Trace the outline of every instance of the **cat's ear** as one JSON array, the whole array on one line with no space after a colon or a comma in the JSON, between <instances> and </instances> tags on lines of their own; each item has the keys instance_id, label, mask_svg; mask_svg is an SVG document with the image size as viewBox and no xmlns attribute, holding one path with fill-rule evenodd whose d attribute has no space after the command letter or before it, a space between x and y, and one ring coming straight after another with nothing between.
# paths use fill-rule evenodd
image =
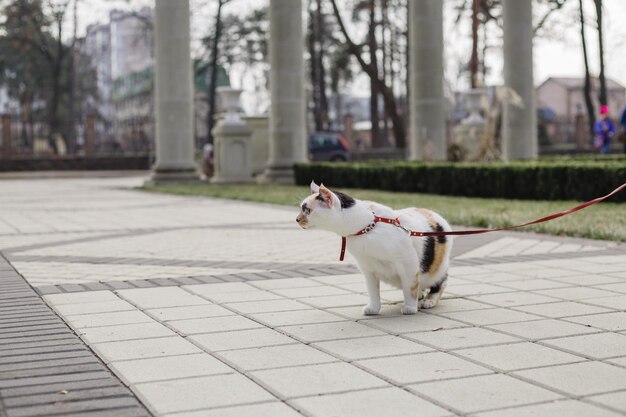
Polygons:
<instances>
[{"instance_id":1,"label":"cat's ear","mask_svg":"<svg viewBox=\"0 0 626 417\"><path fill-rule=\"evenodd\" d=\"M320 188L313 180L310 185L311 193L312 194L320 193L319 192Z\"/></svg>"},{"instance_id":2,"label":"cat's ear","mask_svg":"<svg viewBox=\"0 0 626 417\"><path fill-rule=\"evenodd\" d=\"M321 184L319 188L319 196L322 200L329 208L332 207L333 203L333 193L327 188L322 184Z\"/></svg>"}]
</instances>

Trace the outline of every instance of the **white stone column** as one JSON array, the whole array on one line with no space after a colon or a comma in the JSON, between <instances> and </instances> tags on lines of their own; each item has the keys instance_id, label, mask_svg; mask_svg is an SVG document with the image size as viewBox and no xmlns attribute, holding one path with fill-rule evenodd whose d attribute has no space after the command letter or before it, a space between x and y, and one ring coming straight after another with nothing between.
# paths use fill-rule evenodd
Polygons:
<instances>
[{"instance_id":1,"label":"white stone column","mask_svg":"<svg viewBox=\"0 0 626 417\"><path fill-rule=\"evenodd\" d=\"M199 179L194 158L193 99L192 70L190 51L190 19L189 0L155 0L155 92L154 96L156 144L156 161L153 167L152 182L190 181Z\"/></svg>"},{"instance_id":2,"label":"white stone column","mask_svg":"<svg viewBox=\"0 0 626 417\"><path fill-rule=\"evenodd\" d=\"M293 164L307 161L307 145L305 113L304 66L304 54L302 19L302 7L301 0L270 0L270 27L269 44L270 66L270 86L271 104L269 126L269 153L268 166L259 178L260 182L285 183L293 183Z\"/></svg>"},{"instance_id":3,"label":"white stone column","mask_svg":"<svg viewBox=\"0 0 626 417\"><path fill-rule=\"evenodd\" d=\"M420 160L426 157L433 160L446 160L446 154L446 105L444 99L443 52L443 0L409 0L409 71L410 95L409 99L410 119L410 160Z\"/></svg>"},{"instance_id":4,"label":"white stone column","mask_svg":"<svg viewBox=\"0 0 626 417\"><path fill-rule=\"evenodd\" d=\"M533 37L532 14L532 0L503 0L504 52L504 85L514 91L521 99L521 105L513 100L507 100L504 105L502 133L502 154L504 159L528 159L537 157L538 149L536 107L533 77Z\"/></svg>"}]
</instances>

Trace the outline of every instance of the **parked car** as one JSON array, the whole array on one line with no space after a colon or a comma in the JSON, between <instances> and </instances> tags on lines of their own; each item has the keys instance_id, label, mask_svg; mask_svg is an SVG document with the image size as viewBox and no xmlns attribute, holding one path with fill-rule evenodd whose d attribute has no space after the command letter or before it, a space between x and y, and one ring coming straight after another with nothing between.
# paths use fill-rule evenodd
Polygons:
<instances>
[{"instance_id":1,"label":"parked car","mask_svg":"<svg viewBox=\"0 0 626 417\"><path fill-rule=\"evenodd\" d=\"M334 161L332 162L347 161L350 159L349 146L348 142L340 134L332 132L316 132L309 135L309 159L313 161Z\"/></svg>"}]
</instances>

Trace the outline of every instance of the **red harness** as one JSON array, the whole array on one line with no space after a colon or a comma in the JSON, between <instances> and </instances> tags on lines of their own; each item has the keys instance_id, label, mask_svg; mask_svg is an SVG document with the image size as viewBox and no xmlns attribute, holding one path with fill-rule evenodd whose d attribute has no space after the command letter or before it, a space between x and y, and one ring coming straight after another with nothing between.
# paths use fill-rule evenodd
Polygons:
<instances>
[{"instance_id":1,"label":"red harness","mask_svg":"<svg viewBox=\"0 0 626 417\"><path fill-rule=\"evenodd\" d=\"M348 236L359 236L370 232L375 226L379 222L393 225L403 230L411 237L445 236L454 235L466 235L479 234L497 231L501 231L519 228L526 226L544 222L558 218L575 212L583 209L591 205L601 202L626 188L626 182L605 196L597 198L579 205L573 208L538 219L524 224L504 227L491 229L483 229L445 232L428 232L412 231L403 227L400 223L399 218L385 218L374 215L373 222L358 232ZM340 257L340 261L344 260L347 241L347 236L342 236L342 243Z\"/></svg>"}]
</instances>

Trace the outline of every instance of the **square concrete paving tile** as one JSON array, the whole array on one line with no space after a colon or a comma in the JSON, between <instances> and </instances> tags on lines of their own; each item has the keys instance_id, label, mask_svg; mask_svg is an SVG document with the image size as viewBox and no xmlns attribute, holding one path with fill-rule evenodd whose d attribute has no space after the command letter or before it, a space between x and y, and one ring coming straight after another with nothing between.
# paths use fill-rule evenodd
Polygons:
<instances>
[{"instance_id":1,"label":"square concrete paving tile","mask_svg":"<svg viewBox=\"0 0 626 417\"><path fill-rule=\"evenodd\" d=\"M290 401L299 409L303 409L309 416L320 417L338 416L345 417L378 417L382 416L389 417L436 417L452 415L448 411L394 386L393 388L376 389L364 391L303 398Z\"/></svg>"},{"instance_id":2,"label":"square concrete paving tile","mask_svg":"<svg viewBox=\"0 0 626 417\"><path fill-rule=\"evenodd\" d=\"M302 415L289 406L284 403L276 401L267 403L212 409L207 409L199 411L187 412L163 415L165 417L300 417Z\"/></svg>"},{"instance_id":3,"label":"square concrete paving tile","mask_svg":"<svg viewBox=\"0 0 626 417\"><path fill-rule=\"evenodd\" d=\"M176 287L158 287L156 288L128 289L116 291L118 295L143 309L148 309L197 305L209 304L207 301L180 288Z\"/></svg>"},{"instance_id":4,"label":"square concrete paving tile","mask_svg":"<svg viewBox=\"0 0 626 417\"><path fill-rule=\"evenodd\" d=\"M521 281L517 281L505 282L499 283L501 286L518 290L526 291L535 290L557 288L561 288L570 286L570 284L544 279L526 279Z\"/></svg>"},{"instance_id":5,"label":"square concrete paving tile","mask_svg":"<svg viewBox=\"0 0 626 417\"><path fill-rule=\"evenodd\" d=\"M259 328L263 327L262 325L244 317L240 316L227 316L225 317L220 317L204 318L181 320L175 320L168 322L168 325L175 329L178 332L182 334L187 335L237 330Z\"/></svg>"},{"instance_id":6,"label":"square concrete paving tile","mask_svg":"<svg viewBox=\"0 0 626 417\"><path fill-rule=\"evenodd\" d=\"M594 299L595 304L603 302L599 298L609 297L617 295L617 293L600 289L587 287L570 287L566 288L541 290L534 291L534 292L551 297L573 301Z\"/></svg>"},{"instance_id":7,"label":"square concrete paving tile","mask_svg":"<svg viewBox=\"0 0 626 417\"><path fill-rule=\"evenodd\" d=\"M318 364L322 363L337 362L338 360L332 356L306 345L299 344L297 345L287 345L224 351L218 353L218 355L239 369L246 371L277 368L283 367Z\"/></svg>"},{"instance_id":8,"label":"square concrete paving tile","mask_svg":"<svg viewBox=\"0 0 626 417\"><path fill-rule=\"evenodd\" d=\"M607 406L619 411L622 415L626 414L626 391L622 391L620 392L593 396L585 398L585 400L590 401L597 404Z\"/></svg>"},{"instance_id":9,"label":"square concrete paving tile","mask_svg":"<svg viewBox=\"0 0 626 417\"><path fill-rule=\"evenodd\" d=\"M105 313L98 313L86 315L70 316L64 319L75 329L82 329L92 327L99 327L138 323L149 323L154 322L154 320L142 312L137 310L132 311L128 311Z\"/></svg>"},{"instance_id":10,"label":"square concrete paving tile","mask_svg":"<svg viewBox=\"0 0 626 417\"><path fill-rule=\"evenodd\" d=\"M310 309L311 307L293 300L285 299L281 299L277 300L253 301L223 304L225 306L238 312L244 314L256 313L271 312L290 311Z\"/></svg>"},{"instance_id":11,"label":"square concrete paving tile","mask_svg":"<svg viewBox=\"0 0 626 417\"><path fill-rule=\"evenodd\" d=\"M395 336L379 336L377 337L372 337L340 340L314 343L315 346L349 361L355 360L416 353L422 353L432 351L432 349L414 342Z\"/></svg>"},{"instance_id":12,"label":"square concrete paving tile","mask_svg":"<svg viewBox=\"0 0 626 417\"><path fill-rule=\"evenodd\" d=\"M345 295L340 295L321 297L314 297L300 298L299 301L314 307L325 309L325 308L353 306L363 306L367 304L370 299L366 296L361 294L347 294Z\"/></svg>"},{"instance_id":13,"label":"square concrete paving tile","mask_svg":"<svg viewBox=\"0 0 626 417\"><path fill-rule=\"evenodd\" d=\"M511 293L506 293L482 295L468 297L469 299L501 307L506 307L538 304L559 301L552 297L521 291Z\"/></svg>"},{"instance_id":14,"label":"square concrete paving tile","mask_svg":"<svg viewBox=\"0 0 626 417\"><path fill-rule=\"evenodd\" d=\"M198 318L218 317L223 316L236 315L232 311L217 305L209 304L204 305L188 306L145 310L146 314L147 313L159 321L164 322L175 320L180 320Z\"/></svg>"},{"instance_id":15,"label":"square concrete paving tile","mask_svg":"<svg viewBox=\"0 0 626 417\"><path fill-rule=\"evenodd\" d=\"M452 265L449 271L450 276L463 276L468 275L485 274L494 272L485 268L473 266L458 266Z\"/></svg>"},{"instance_id":16,"label":"square concrete paving tile","mask_svg":"<svg viewBox=\"0 0 626 417\"><path fill-rule=\"evenodd\" d=\"M293 288L281 289L276 289L272 292L288 298L304 298L308 297L329 296L342 295L346 294L350 294L351 292L346 290L326 285L322 285L324 286L308 287Z\"/></svg>"},{"instance_id":17,"label":"square concrete paving tile","mask_svg":"<svg viewBox=\"0 0 626 417\"><path fill-rule=\"evenodd\" d=\"M455 286L452 279L446 290L446 293L451 293L457 296L462 297L466 297L474 295L488 294L503 293L510 292L510 289L494 285L486 284L481 284L461 285Z\"/></svg>"},{"instance_id":18,"label":"square concrete paving tile","mask_svg":"<svg viewBox=\"0 0 626 417\"><path fill-rule=\"evenodd\" d=\"M305 324L311 324L328 322L345 321L346 319L322 310L312 309L307 310L289 311L282 312L250 314L249 316L271 327L292 325Z\"/></svg>"},{"instance_id":19,"label":"square concrete paving tile","mask_svg":"<svg viewBox=\"0 0 626 417\"><path fill-rule=\"evenodd\" d=\"M297 338L305 342L310 342L351 338L384 335L383 332L361 324L349 321L339 322L315 324L290 326L280 327L279 330Z\"/></svg>"},{"instance_id":20,"label":"square concrete paving tile","mask_svg":"<svg viewBox=\"0 0 626 417\"><path fill-rule=\"evenodd\" d=\"M297 343L297 341L274 330L266 328L257 328L259 329L229 331L194 335L188 338L209 351L218 351L225 350L240 349Z\"/></svg>"},{"instance_id":21,"label":"square concrete paving tile","mask_svg":"<svg viewBox=\"0 0 626 417\"><path fill-rule=\"evenodd\" d=\"M74 304L100 302L115 301L119 301L119 298L111 291L90 291L86 292L67 293L55 294L51 294L43 296L45 301L52 305Z\"/></svg>"},{"instance_id":22,"label":"square concrete paving tile","mask_svg":"<svg viewBox=\"0 0 626 417\"><path fill-rule=\"evenodd\" d=\"M185 290L201 296L209 296L220 293L245 292L249 292L254 290L257 288L252 286L247 283L237 282L231 283L217 283L211 284L189 285L180 287Z\"/></svg>"},{"instance_id":23,"label":"square concrete paving tile","mask_svg":"<svg viewBox=\"0 0 626 417\"><path fill-rule=\"evenodd\" d=\"M428 311L435 314L447 312L463 311L476 310L483 309L491 307L491 306L475 301L467 299L461 298L451 298L439 302L437 306Z\"/></svg>"},{"instance_id":24,"label":"square concrete paving tile","mask_svg":"<svg viewBox=\"0 0 626 417\"><path fill-rule=\"evenodd\" d=\"M611 291L624 294L626 293L626 282L621 281L623 282L608 284L604 284L595 286L595 288Z\"/></svg>"},{"instance_id":25,"label":"square concrete paving tile","mask_svg":"<svg viewBox=\"0 0 626 417\"><path fill-rule=\"evenodd\" d=\"M282 299L282 297L267 291L256 289L255 290L243 292L237 292L206 294L202 296L213 302L222 304L225 303L229 303L253 301L274 300Z\"/></svg>"},{"instance_id":26,"label":"square concrete paving tile","mask_svg":"<svg viewBox=\"0 0 626 417\"><path fill-rule=\"evenodd\" d=\"M169 336L176 336L175 333L160 323L152 322L145 323L110 326L85 328L81 329L78 333L88 344L127 340L155 338Z\"/></svg>"},{"instance_id":27,"label":"square concrete paving tile","mask_svg":"<svg viewBox=\"0 0 626 417\"><path fill-rule=\"evenodd\" d=\"M561 398L558 394L502 374L489 375L408 386L413 391L425 395L464 413L469 413L500 408L511 407L553 400Z\"/></svg>"},{"instance_id":28,"label":"square concrete paving tile","mask_svg":"<svg viewBox=\"0 0 626 417\"><path fill-rule=\"evenodd\" d=\"M250 282L247 284L255 287L266 290L271 290L293 288L297 288L317 286L323 285L322 284L312 279L304 278L287 278L285 279L273 279L267 280Z\"/></svg>"},{"instance_id":29,"label":"square concrete paving tile","mask_svg":"<svg viewBox=\"0 0 626 417\"><path fill-rule=\"evenodd\" d=\"M400 309L401 308L399 304L391 304L383 302L378 316L367 316L363 314L363 305L358 305L346 307L342 307L330 308L325 311L328 311L343 316L343 317L355 320L360 320L369 318L374 317L398 317L402 316Z\"/></svg>"},{"instance_id":30,"label":"square concrete paving tile","mask_svg":"<svg viewBox=\"0 0 626 417\"><path fill-rule=\"evenodd\" d=\"M336 285L340 284L360 282L364 283L364 278L362 274L358 273L359 274L352 274L333 276L319 276L311 277L310 279L319 283L324 284Z\"/></svg>"},{"instance_id":31,"label":"square concrete paving tile","mask_svg":"<svg viewBox=\"0 0 626 417\"><path fill-rule=\"evenodd\" d=\"M607 362L610 362L621 366L626 368L626 356L624 357L623 357L611 359Z\"/></svg>"},{"instance_id":32,"label":"square concrete paving tile","mask_svg":"<svg viewBox=\"0 0 626 417\"><path fill-rule=\"evenodd\" d=\"M579 323L586 326L592 326L601 329L616 331L621 331L626 330L626 312L614 312L612 313L599 314L568 318L567 320L572 322Z\"/></svg>"},{"instance_id":33,"label":"square concrete paving tile","mask_svg":"<svg viewBox=\"0 0 626 417\"><path fill-rule=\"evenodd\" d=\"M146 383L134 385L132 389L150 410L159 415L169 413L197 410L207 408L233 405L274 400L273 396L246 377L238 374L230 374L228 375L220 375Z\"/></svg>"},{"instance_id":34,"label":"square concrete paving tile","mask_svg":"<svg viewBox=\"0 0 626 417\"><path fill-rule=\"evenodd\" d=\"M604 275L595 275L586 273L582 273L577 275L556 277L552 278L553 281L565 283L570 285L589 286L604 284L615 283L624 281L614 276Z\"/></svg>"},{"instance_id":35,"label":"square concrete paving tile","mask_svg":"<svg viewBox=\"0 0 626 417\"><path fill-rule=\"evenodd\" d=\"M527 339L533 340L583 334L599 332L599 330L577 324L574 324L552 319L541 320L526 322L519 322L493 325L487 326L491 329L494 329Z\"/></svg>"},{"instance_id":36,"label":"square concrete paving tile","mask_svg":"<svg viewBox=\"0 0 626 417\"><path fill-rule=\"evenodd\" d=\"M362 320L360 322L391 333L404 333L422 331L432 331L435 329L446 329L462 327L466 327L468 325L456 321L426 313L418 313L414 315L404 315L396 317L382 318L377 318Z\"/></svg>"},{"instance_id":37,"label":"square concrete paving tile","mask_svg":"<svg viewBox=\"0 0 626 417\"><path fill-rule=\"evenodd\" d=\"M413 383L469 376L492 373L493 371L443 352L434 352L414 355L399 356L358 361L358 364L378 374L390 379L398 384L404 385Z\"/></svg>"},{"instance_id":38,"label":"square concrete paving tile","mask_svg":"<svg viewBox=\"0 0 626 417\"><path fill-rule=\"evenodd\" d=\"M601 307L611 308L621 310L626 310L626 295L620 295L622 296L617 296L600 298L588 300L584 301L588 304L592 304Z\"/></svg>"},{"instance_id":39,"label":"square concrete paving tile","mask_svg":"<svg viewBox=\"0 0 626 417\"><path fill-rule=\"evenodd\" d=\"M541 342L543 344L560 348L564 350L598 359L602 359L612 357L624 356L626 353L626 335L613 333L598 333L592 334L555 339L548 339Z\"/></svg>"},{"instance_id":40,"label":"square concrete paving tile","mask_svg":"<svg viewBox=\"0 0 626 417\"><path fill-rule=\"evenodd\" d=\"M541 315L552 318L557 318L599 313L608 312L613 311L608 309L596 306L570 301L561 302L533 305L516 307L515 309L533 314Z\"/></svg>"},{"instance_id":41,"label":"square concrete paving tile","mask_svg":"<svg viewBox=\"0 0 626 417\"><path fill-rule=\"evenodd\" d=\"M537 316L526 313L518 312L503 308L492 308L494 309L475 310L459 312L442 313L442 316L447 317L471 324L476 325L485 325L512 322L516 322L536 320L542 318Z\"/></svg>"},{"instance_id":42,"label":"square concrete paving tile","mask_svg":"<svg viewBox=\"0 0 626 417\"><path fill-rule=\"evenodd\" d=\"M341 362L327 364L293 367L252 372L251 375L282 398L288 398L318 395L339 392L389 386L386 382L349 364Z\"/></svg>"},{"instance_id":43,"label":"square concrete paving tile","mask_svg":"<svg viewBox=\"0 0 626 417\"><path fill-rule=\"evenodd\" d=\"M527 370L515 372L516 374L528 380L535 381L539 383L567 393L571 395L590 395L626 389L626 369L604 363L594 361L581 363L561 365L552 367Z\"/></svg>"},{"instance_id":44,"label":"square concrete paving tile","mask_svg":"<svg viewBox=\"0 0 626 417\"><path fill-rule=\"evenodd\" d=\"M181 337L163 337L165 338L122 341L92 344L91 347L105 363L108 363L125 360L170 356L197 353L201 353L201 350Z\"/></svg>"},{"instance_id":45,"label":"square concrete paving tile","mask_svg":"<svg viewBox=\"0 0 626 417\"><path fill-rule=\"evenodd\" d=\"M480 413L472 416L474 417L567 417L616 417L620 415L611 411L579 401L571 400L566 400L534 405L510 409L500 410L490 412Z\"/></svg>"},{"instance_id":46,"label":"square concrete paving tile","mask_svg":"<svg viewBox=\"0 0 626 417\"><path fill-rule=\"evenodd\" d=\"M87 314L113 312L135 310L137 308L125 301L119 299L115 301L108 301L87 303L54 305L53 309L59 314L65 316Z\"/></svg>"},{"instance_id":47,"label":"square concrete paving tile","mask_svg":"<svg viewBox=\"0 0 626 417\"><path fill-rule=\"evenodd\" d=\"M435 346L440 349L449 350L489 345L493 345L520 341L520 339L515 337L476 327L467 327L463 328L441 330L434 332L425 332L404 334L403 336L429 345Z\"/></svg>"},{"instance_id":48,"label":"square concrete paving tile","mask_svg":"<svg viewBox=\"0 0 626 417\"><path fill-rule=\"evenodd\" d=\"M111 369L128 385L145 382L149 382L172 379L177 379L226 373L234 373L234 370L217 359L205 353L195 354L177 356L173 356L127 361L122 361L111 364Z\"/></svg>"},{"instance_id":49,"label":"square concrete paving tile","mask_svg":"<svg viewBox=\"0 0 626 417\"><path fill-rule=\"evenodd\" d=\"M494 346L482 347L469 349L457 350L456 353L462 356L495 368L502 371L509 371L520 369L552 365L577 362L583 361L583 358L552 349L529 342L520 343Z\"/></svg>"}]
</instances>

